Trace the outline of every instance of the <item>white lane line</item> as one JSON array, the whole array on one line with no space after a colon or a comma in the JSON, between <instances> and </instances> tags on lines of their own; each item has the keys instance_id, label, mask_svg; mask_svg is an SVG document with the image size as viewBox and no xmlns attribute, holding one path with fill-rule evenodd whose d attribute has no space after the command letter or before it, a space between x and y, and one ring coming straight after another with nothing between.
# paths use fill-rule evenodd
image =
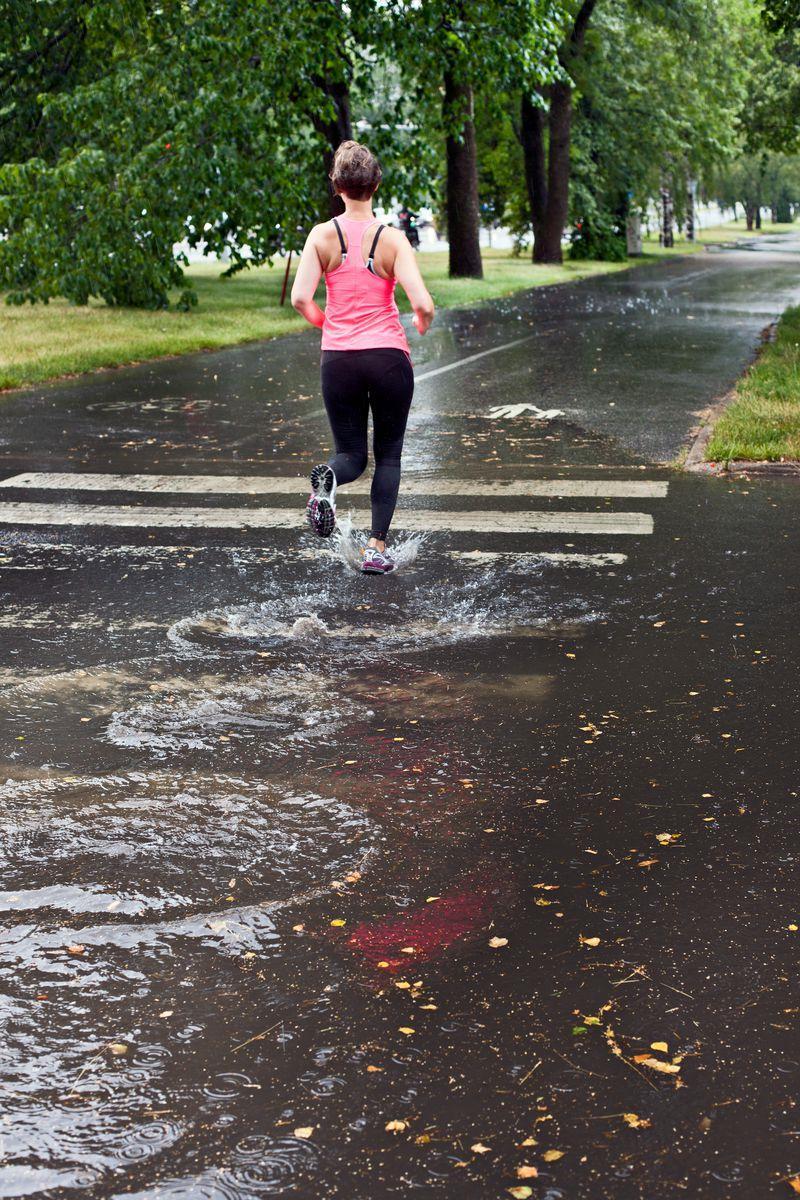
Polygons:
<instances>
[{"instance_id":1,"label":"white lane line","mask_svg":"<svg viewBox=\"0 0 800 1200\"><path fill-rule=\"evenodd\" d=\"M40 525L183 528L298 529L304 525L304 515L296 509L264 508L248 509L89 505L69 505L25 503L0 503L0 525ZM398 528L414 531L505 533L566 533L596 535L632 535L653 533L653 519L649 514L636 512L600 513L531 511L512 513L492 511L443 511L418 510L398 512L395 523ZM349 514L356 527L368 526L371 518L366 511Z\"/></svg>"},{"instance_id":2,"label":"white lane line","mask_svg":"<svg viewBox=\"0 0 800 1200\"><path fill-rule=\"evenodd\" d=\"M560 552L536 552L492 551L475 550L469 551L448 551L449 558L470 564L478 564L506 560L523 560L527 565L542 561L556 565L583 567L605 567L621 565L628 561L628 555L621 553L610 553L588 554Z\"/></svg>"},{"instance_id":3,"label":"white lane line","mask_svg":"<svg viewBox=\"0 0 800 1200\"><path fill-rule=\"evenodd\" d=\"M305 477L204 475L120 474L53 472L25 472L0 481L0 488L89 491L114 491L185 494L249 494L298 495L308 490L308 483ZM664 498L668 491L668 480L503 480L431 480L405 475L401 487L406 495L509 497ZM348 494L369 494L371 480L363 478L342 488Z\"/></svg>"},{"instance_id":4,"label":"white lane line","mask_svg":"<svg viewBox=\"0 0 800 1200\"><path fill-rule=\"evenodd\" d=\"M467 356L453 363L421 373L415 374L415 382L420 382L453 370L483 358L525 343L532 340L537 335L531 334L504 344Z\"/></svg>"}]
</instances>

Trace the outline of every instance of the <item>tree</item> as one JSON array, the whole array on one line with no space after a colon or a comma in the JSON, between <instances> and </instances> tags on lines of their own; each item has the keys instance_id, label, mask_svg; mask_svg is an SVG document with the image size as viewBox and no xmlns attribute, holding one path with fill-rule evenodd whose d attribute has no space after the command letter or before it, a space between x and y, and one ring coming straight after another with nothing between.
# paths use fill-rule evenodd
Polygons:
<instances>
[{"instance_id":1,"label":"tree","mask_svg":"<svg viewBox=\"0 0 800 1200\"><path fill-rule=\"evenodd\" d=\"M16 302L44 300L60 294L80 304L97 295L111 303L160 308L168 303L169 290L183 284L182 263L173 258L173 245L181 241L232 257L230 272L266 260L278 249L300 245L302 232L330 203L323 163L348 127L349 47L377 11L368 0L354 0L348 5L291 0L273 6L268 0L205 0L201 6L179 0L120 0L114 5L89 5L83 0L46 0L47 25L1 55L4 103L0 116L5 160L0 169L0 284ZM11 35L19 18L16 0L0 0L0 29ZM192 294L184 289L180 304L192 304Z\"/></svg>"},{"instance_id":2,"label":"tree","mask_svg":"<svg viewBox=\"0 0 800 1200\"><path fill-rule=\"evenodd\" d=\"M534 234L533 261L543 263L560 263L563 257L561 242L568 215L573 86L572 72L583 48L587 32L597 0L582 0L569 25L567 33L558 50L559 75L551 84L538 86L533 93L526 89L522 91L520 114L520 134L524 155L526 180Z\"/></svg>"},{"instance_id":3,"label":"tree","mask_svg":"<svg viewBox=\"0 0 800 1200\"><path fill-rule=\"evenodd\" d=\"M476 99L517 85L520 78L550 79L556 68L553 28L564 7L559 0L430 0L414 7L397 0L392 4L395 45L420 110L426 114L425 123L430 130L439 129L445 144L445 206L450 248L450 275L481 277L479 183L475 118ZM442 104L438 114L433 110L437 100Z\"/></svg>"}]
</instances>

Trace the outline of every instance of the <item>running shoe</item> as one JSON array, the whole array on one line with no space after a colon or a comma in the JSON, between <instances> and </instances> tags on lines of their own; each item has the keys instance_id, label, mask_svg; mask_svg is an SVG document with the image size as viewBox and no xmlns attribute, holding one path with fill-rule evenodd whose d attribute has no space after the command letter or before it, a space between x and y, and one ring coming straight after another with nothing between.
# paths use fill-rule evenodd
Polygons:
<instances>
[{"instance_id":1,"label":"running shoe","mask_svg":"<svg viewBox=\"0 0 800 1200\"><path fill-rule=\"evenodd\" d=\"M336 479L333 470L326 464L319 464L312 469L310 479L312 489L306 508L306 515L310 528L320 537L329 537L333 532L335 525L335 507Z\"/></svg>"},{"instance_id":2,"label":"running shoe","mask_svg":"<svg viewBox=\"0 0 800 1200\"><path fill-rule=\"evenodd\" d=\"M396 564L394 559L385 551L381 552L377 548L369 547L365 549L361 569L362 573L386 574L395 569Z\"/></svg>"}]
</instances>

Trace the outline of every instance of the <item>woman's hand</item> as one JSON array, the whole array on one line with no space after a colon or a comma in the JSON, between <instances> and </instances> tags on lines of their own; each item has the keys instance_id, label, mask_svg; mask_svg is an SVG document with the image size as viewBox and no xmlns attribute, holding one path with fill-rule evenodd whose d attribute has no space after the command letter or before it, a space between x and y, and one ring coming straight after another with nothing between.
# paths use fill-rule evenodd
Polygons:
<instances>
[{"instance_id":1,"label":"woman's hand","mask_svg":"<svg viewBox=\"0 0 800 1200\"><path fill-rule=\"evenodd\" d=\"M432 322L434 314L434 310L432 302L429 308L421 308L415 311L412 320L412 322L420 335L424 335L429 328Z\"/></svg>"}]
</instances>

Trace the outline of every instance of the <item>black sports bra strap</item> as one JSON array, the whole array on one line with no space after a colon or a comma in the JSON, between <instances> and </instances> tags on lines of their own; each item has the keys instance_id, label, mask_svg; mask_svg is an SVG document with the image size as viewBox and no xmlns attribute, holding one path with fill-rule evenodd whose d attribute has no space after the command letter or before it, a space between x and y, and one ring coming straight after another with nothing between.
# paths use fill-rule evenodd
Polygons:
<instances>
[{"instance_id":1,"label":"black sports bra strap","mask_svg":"<svg viewBox=\"0 0 800 1200\"><path fill-rule=\"evenodd\" d=\"M336 218L332 218L338 237L340 243L341 251L343 258L347 255L347 246L345 242L341 228Z\"/></svg>"},{"instance_id":2,"label":"black sports bra strap","mask_svg":"<svg viewBox=\"0 0 800 1200\"><path fill-rule=\"evenodd\" d=\"M385 226L381 223L377 229L374 236L369 253L368 260L370 263L374 258L375 252L380 235Z\"/></svg>"}]
</instances>

